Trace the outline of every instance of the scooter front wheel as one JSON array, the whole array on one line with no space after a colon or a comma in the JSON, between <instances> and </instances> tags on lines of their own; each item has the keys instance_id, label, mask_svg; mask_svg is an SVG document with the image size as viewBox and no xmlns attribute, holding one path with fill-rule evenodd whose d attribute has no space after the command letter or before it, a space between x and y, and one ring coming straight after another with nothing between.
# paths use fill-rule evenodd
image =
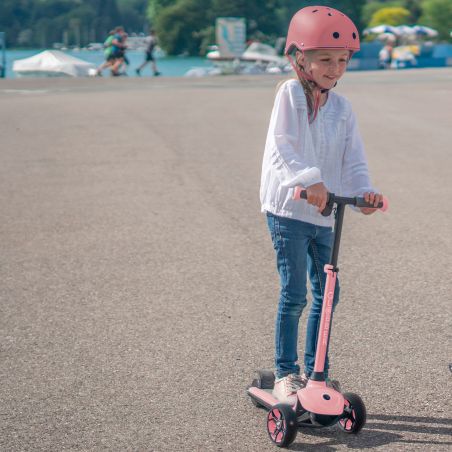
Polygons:
<instances>
[{"instance_id":1,"label":"scooter front wheel","mask_svg":"<svg viewBox=\"0 0 452 452\"><path fill-rule=\"evenodd\" d=\"M269 412L267 418L267 430L271 440L277 447L287 447L295 440L297 433L297 419L296 414L290 405L286 404L276 404Z\"/></svg>"},{"instance_id":2,"label":"scooter front wheel","mask_svg":"<svg viewBox=\"0 0 452 452\"><path fill-rule=\"evenodd\" d=\"M366 422L366 409L364 403L361 398L357 394L351 393L345 393L343 394L345 401L344 412L339 421L337 425L343 431L350 434L356 434L362 429Z\"/></svg>"}]
</instances>

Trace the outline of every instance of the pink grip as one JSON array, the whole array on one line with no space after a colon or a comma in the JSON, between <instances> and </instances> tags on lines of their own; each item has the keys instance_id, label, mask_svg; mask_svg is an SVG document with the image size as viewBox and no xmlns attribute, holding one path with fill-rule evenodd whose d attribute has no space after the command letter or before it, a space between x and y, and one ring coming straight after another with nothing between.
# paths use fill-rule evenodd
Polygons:
<instances>
[{"instance_id":1,"label":"pink grip","mask_svg":"<svg viewBox=\"0 0 452 452\"><path fill-rule=\"evenodd\" d=\"M296 186L295 189L293 196L293 200L300 200L301 198L301 192L305 190L304 188L300 186Z\"/></svg>"},{"instance_id":2,"label":"pink grip","mask_svg":"<svg viewBox=\"0 0 452 452\"><path fill-rule=\"evenodd\" d=\"M379 210L383 212L386 212L388 210L389 206L389 202L387 198L383 196L383 205Z\"/></svg>"}]
</instances>

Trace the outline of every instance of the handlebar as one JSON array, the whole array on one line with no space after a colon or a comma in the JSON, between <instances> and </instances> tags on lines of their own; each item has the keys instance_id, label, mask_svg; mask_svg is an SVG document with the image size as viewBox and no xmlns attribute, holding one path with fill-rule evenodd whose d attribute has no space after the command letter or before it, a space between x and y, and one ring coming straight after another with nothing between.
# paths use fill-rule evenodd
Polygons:
<instances>
[{"instance_id":1,"label":"handlebar","mask_svg":"<svg viewBox=\"0 0 452 452\"><path fill-rule=\"evenodd\" d=\"M334 204L351 205L360 208L368 207L369 208L377 208L383 212L388 209L388 200L384 197L382 202L379 203L377 207L370 203L366 202L363 197L345 197L337 196L333 193L328 193L327 203L325 209L320 213L324 216L329 216L334 208ZM294 200L301 199L307 199L307 194L306 190L299 186L295 187Z\"/></svg>"}]
</instances>

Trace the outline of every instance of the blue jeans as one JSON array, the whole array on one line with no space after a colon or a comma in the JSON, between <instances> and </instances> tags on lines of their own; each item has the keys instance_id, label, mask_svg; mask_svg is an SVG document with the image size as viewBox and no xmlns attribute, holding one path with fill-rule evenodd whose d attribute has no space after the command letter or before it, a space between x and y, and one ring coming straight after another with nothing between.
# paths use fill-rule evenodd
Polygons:
<instances>
[{"instance_id":1,"label":"blue jeans","mask_svg":"<svg viewBox=\"0 0 452 452\"><path fill-rule=\"evenodd\" d=\"M309 274L312 290L313 300L307 323L304 363L304 372L309 376L314 368L317 339L323 301L323 296L326 279L324 271L324 265L329 263L334 236L331 228L316 225L267 213L267 221L277 259L277 267L280 277L280 295L276 321L275 338L275 357L276 377L280 378L291 373L300 373L297 349L299 320L302 312L307 303L307 275ZM339 299L339 285L337 280L333 304L333 311ZM327 355L325 362L325 376L328 376L329 363Z\"/></svg>"}]
</instances>

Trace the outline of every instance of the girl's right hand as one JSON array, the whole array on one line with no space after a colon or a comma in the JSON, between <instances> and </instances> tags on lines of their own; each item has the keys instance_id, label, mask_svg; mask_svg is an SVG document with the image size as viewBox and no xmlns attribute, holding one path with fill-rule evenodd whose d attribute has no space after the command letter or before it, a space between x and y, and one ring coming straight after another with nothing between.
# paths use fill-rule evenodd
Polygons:
<instances>
[{"instance_id":1,"label":"girl's right hand","mask_svg":"<svg viewBox=\"0 0 452 452\"><path fill-rule=\"evenodd\" d=\"M307 202L312 205L318 206L318 211L321 212L325 209L327 201L328 195L328 190L322 182L320 182L310 186L306 188L307 196Z\"/></svg>"}]
</instances>

